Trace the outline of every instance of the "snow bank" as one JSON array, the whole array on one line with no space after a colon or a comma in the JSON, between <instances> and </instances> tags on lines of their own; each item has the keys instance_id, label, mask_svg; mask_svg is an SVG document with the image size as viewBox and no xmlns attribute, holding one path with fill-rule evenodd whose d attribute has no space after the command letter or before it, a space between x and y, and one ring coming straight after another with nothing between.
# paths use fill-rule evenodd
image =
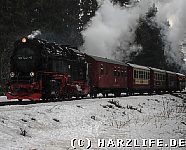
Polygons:
<instances>
[{"instance_id":1,"label":"snow bank","mask_svg":"<svg viewBox=\"0 0 186 150\"><path fill-rule=\"evenodd\" d=\"M126 139L130 138L139 139L158 139L156 138L164 139L165 141L171 138L177 139L182 138L184 139L186 134L185 127L185 107L182 107L183 103L182 99L167 95L157 95L153 96L136 96L117 98L90 99L50 103L12 106L4 106L0 107L0 147L5 150L9 149L22 149L26 150L32 149L47 150L51 149L55 150L64 149L72 149L70 143L73 138L82 138L80 139L89 138L92 142L92 149L97 149L97 140L102 138L107 139Z\"/></svg>"}]
</instances>

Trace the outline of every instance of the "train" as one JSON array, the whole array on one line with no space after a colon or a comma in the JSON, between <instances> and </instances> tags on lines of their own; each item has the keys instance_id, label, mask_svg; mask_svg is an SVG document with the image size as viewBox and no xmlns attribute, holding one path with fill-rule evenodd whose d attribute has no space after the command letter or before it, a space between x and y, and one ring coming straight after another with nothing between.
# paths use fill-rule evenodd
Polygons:
<instances>
[{"instance_id":1,"label":"train","mask_svg":"<svg viewBox=\"0 0 186 150\"><path fill-rule=\"evenodd\" d=\"M185 90L185 75L183 74L140 65L128 63L125 63L118 61L91 55L81 52L75 47L68 45L62 45L45 41L43 39L23 37L15 42L13 51L10 60L10 76L7 85L8 90L6 93L7 99L17 99L21 101L24 99L28 99L32 101L38 101L43 100L47 101L60 99L63 100L69 100L76 96L77 99L89 96L95 98L100 92L105 98L111 93L118 97L121 96L121 93L125 93L128 95L132 95L137 92L142 94L145 93L151 94L156 93L168 93Z\"/></svg>"}]
</instances>

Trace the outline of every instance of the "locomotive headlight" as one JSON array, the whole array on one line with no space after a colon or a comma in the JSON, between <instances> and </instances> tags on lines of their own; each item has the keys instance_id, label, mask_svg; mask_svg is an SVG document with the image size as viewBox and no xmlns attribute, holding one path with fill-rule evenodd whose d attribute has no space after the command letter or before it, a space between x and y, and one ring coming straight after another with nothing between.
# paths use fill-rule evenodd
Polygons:
<instances>
[{"instance_id":1,"label":"locomotive headlight","mask_svg":"<svg viewBox=\"0 0 186 150\"><path fill-rule=\"evenodd\" d=\"M27 41L27 39L26 38L22 38L21 42L22 41L24 43L28 42Z\"/></svg>"},{"instance_id":2,"label":"locomotive headlight","mask_svg":"<svg viewBox=\"0 0 186 150\"><path fill-rule=\"evenodd\" d=\"M34 72L30 72L30 76L33 77L34 77L35 73L34 75Z\"/></svg>"},{"instance_id":3,"label":"locomotive headlight","mask_svg":"<svg viewBox=\"0 0 186 150\"><path fill-rule=\"evenodd\" d=\"M13 72L12 73L11 71L10 76L12 79L15 75L15 73Z\"/></svg>"}]
</instances>

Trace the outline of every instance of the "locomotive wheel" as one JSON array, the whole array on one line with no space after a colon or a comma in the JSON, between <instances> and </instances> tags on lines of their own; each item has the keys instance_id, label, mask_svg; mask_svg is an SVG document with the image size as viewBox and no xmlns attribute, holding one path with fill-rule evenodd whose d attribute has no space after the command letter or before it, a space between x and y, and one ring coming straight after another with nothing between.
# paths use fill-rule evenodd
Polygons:
<instances>
[{"instance_id":1,"label":"locomotive wheel","mask_svg":"<svg viewBox=\"0 0 186 150\"><path fill-rule=\"evenodd\" d=\"M108 93L102 93L103 97L106 98L108 97Z\"/></svg>"},{"instance_id":2,"label":"locomotive wheel","mask_svg":"<svg viewBox=\"0 0 186 150\"><path fill-rule=\"evenodd\" d=\"M152 95L152 92L148 92L148 95Z\"/></svg>"},{"instance_id":3,"label":"locomotive wheel","mask_svg":"<svg viewBox=\"0 0 186 150\"><path fill-rule=\"evenodd\" d=\"M88 94L83 94L85 95L81 95L81 99L82 99L88 96Z\"/></svg>"},{"instance_id":4,"label":"locomotive wheel","mask_svg":"<svg viewBox=\"0 0 186 150\"><path fill-rule=\"evenodd\" d=\"M114 97L120 97L121 95L121 93L119 92L115 92L114 95Z\"/></svg>"},{"instance_id":5,"label":"locomotive wheel","mask_svg":"<svg viewBox=\"0 0 186 150\"><path fill-rule=\"evenodd\" d=\"M106 98L108 98L109 97L107 92L106 94Z\"/></svg>"},{"instance_id":6,"label":"locomotive wheel","mask_svg":"<svg viewBox=\"0 0 186 150\"><path fill-rule=\"evenodd\" d=\"M103 97L105 98L106 97L106 93L102 93Z\"/></svg>"},{"instance_id":7,"label":"locomotive wheel","mask_svg":"<svg viewBox=\"0 0 186 150\"><path fill-rule=\"evenodd\" d=\"M66 97L68 101L72 100L72 95L71 94L67 94L67 96Z\"/></svg>"},{"instance_id":8,"label":"locomotive wheel","mask_svg":"<svg viewBox=\"0 0 186 150\"><path fill-rule=\"evenodd\" d=\"M22 102L22 99L18 99L19 102Z\"/></svg>"},{"instance_id":9,"label":"locomotive wheel","mask_svg":"<svg viewBox=\"0 0 186 150\"><path fill-rule=\"evenodd\" d=\"M92 94L94 95L94 98L97 98L97 93Z\"/></svg>"},{"instance_id":10,"label":"locomotive wheel","mask_svg":"<svg viewBox=\"0 0 186 150\"><path fill-rule=\"evenodd\" d=\"M144 93L142 92L140 92L139 95L144 95Z\"/></svg>"},{"instance_id":11,"label":"locomotive wheel","mask_svg":"<svg viewBox=\"0 0 186 150\"><path fill-rule=\"evenodd\" d=\"M77 94L76 97L76 99L80 100L83 96L82 96L79 94Z\"/></svg>"},{"instance_id":12,"label":"locomotive wheel","mask_svg":"<svg viewBox=\"0 0 186 150\"><path fill-rule=\"evenodd\" d=\"M90 97L93 98L97 98L97 93L90 93Z\"/></svg>"},{"instance_id":13,"label":"locomotive wheel","mask_svg":"<svg viewBox=\"0 0 186 150\"><path fill-rule=\"evenodd\" d=\"M128 91L127 96L132 96L133 94L133 92L129 92Z\"/></svg>"}]
</instances>

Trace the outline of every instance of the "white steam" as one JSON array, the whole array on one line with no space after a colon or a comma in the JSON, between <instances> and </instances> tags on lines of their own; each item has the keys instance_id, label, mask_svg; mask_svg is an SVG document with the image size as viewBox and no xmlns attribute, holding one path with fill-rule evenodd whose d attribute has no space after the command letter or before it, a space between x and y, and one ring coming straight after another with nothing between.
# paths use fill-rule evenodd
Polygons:
<instances>
[{"instance_id":1,"label":"white steam","mask_svg":"<svg viewBox=\"0 0 186 150\"><path fill-rule=\"evenodd\" d=\"M170 27L169 29L165 31L165 33L167 36L167 41L170 42L171 50L167 49L165 49L165 50L167 57L171 58L175 62L179 64L181 64L180 59L181 61L181 56L180 51L183 51L183 53L185 53L182 48L181 49L180 45L186 36L185 37L186 31L186 15L185 11L186 5L186 1L184 0L162 0L157 2L158 11L157 16L157 20L159 23L160 24L164 21L166 20L169 21Z\"/></svg>"},{"instance_id":2,"label":"white steam","mask_svg":"<svg viewBox=\"0 0 186 150\"><path fill-rule=\"evenodd\" d=\"M167 58L171 58L174 62L181 63L180 60L180 46L181 41L185 39L186 19L186 15L185 11L186 5L186 0L142 0L137 3L133 3L133 5L129 7L124 7L122 8L118 5L114 5L108 0L96 0L100 3L100 7L96 13L96 14L89 23L85 29L82 33L84 40L84 48L87 53L94 55L110 58L114 58L121 59L121 50L125 57L126 61L129 55L133 52L138 52L142 49L139 45L132 45L132 48L129 43L133 44L135 37L135 31L138 24L138 20L140 16L144 16L148 11L148 10L155 2L155 5L158 9L157 17L156 19L159 26L163 26L167 20L169 21L170 27L169 29L162 30L163 34L166 35L165 40L171 47L170 49L166 48L165 54Z\"/></svg>"},{"instance_id":3,"label":"white steam","mask_svg":"<svg viewBox=\"0 0 186 150\"><path fill-rule=\"evenodd\" d=\"M26 37L28 37L28 39L32 39L36 37L37 36L41 35L41 31L39 30L35 30L37 31L32 31L32 33Z\"/></svg>"},{"instance_id":4,"label":"white steam","mask_svg":"<svg viewBox=\"0 0 186 150\"><path fill-rule=\"evenodd\" d=\"M129 8L122 8L118 5L114 5L108 0L103 0L101 6L97 12L95 17L93 17L90 23L87 27L82 33L85 41L84 46L85 49L87 53L94 55L110 58L115 58L120 59L120 50L117 51L116 49L123 49L127 57L130 53L136 49L132 48L130 50L129 43L133 42L135 37L134 33L137 25L137 19L138 21L140 15L145 13L147 11L148 7L145 8L145 5Z\"/></svg>"}]
</instances>

